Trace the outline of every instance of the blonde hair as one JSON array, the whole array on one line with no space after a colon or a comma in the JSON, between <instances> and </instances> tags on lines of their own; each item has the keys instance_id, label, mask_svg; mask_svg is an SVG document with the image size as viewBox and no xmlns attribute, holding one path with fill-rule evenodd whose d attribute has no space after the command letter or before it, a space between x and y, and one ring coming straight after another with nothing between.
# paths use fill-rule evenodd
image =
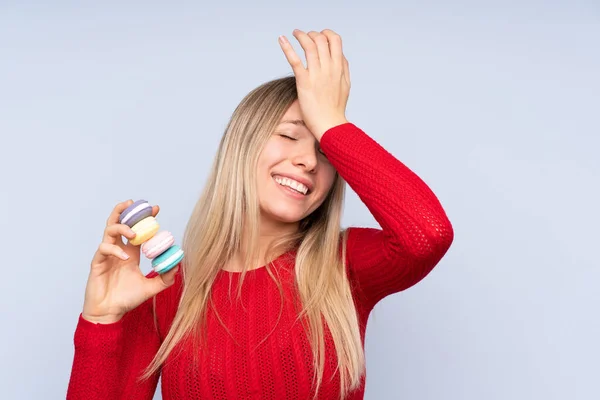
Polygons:
<instances>
[{"instance_id":1,"label":"blonde hair","mask_svg":"<svg viewBox=\"0 0 600 400\"><path fill-rule=\"evenodd\" d=\"M141 377L145 380L158 371L176 345L188 335L193 336L196 351L205 339L206 310L211 304L211 288L219 271L238 251L245 256L241 278L242 282L249 266L259 266L259 217L260 213L256 183L256 174L258 159L262 149L287 110L297 98L295 76L289 76L264 83L246 95L233 113L223 136L206 185L193 211L185 231L182 245L187 259L182 263L183 289L178 309L168 333L154 358ZM280 254L296 248L295 277L302 308L298 316L304 324L312 349L314 365L315 397L322 382L325 358L325 335L324 318L334 343L337 356L342 398L358 387L365 368L365 362L357 314L345 268L346 234L340 229L345 183L337 173L332 188L322 205L302 221L297 232L280 237L268 248L266 260L273 260ZM269 275L276 282L283 300L281 285L271 271L271 261L266 267ZM247 235L244 240L242 244L242 233Z\"/></svg>"}]
</instances>

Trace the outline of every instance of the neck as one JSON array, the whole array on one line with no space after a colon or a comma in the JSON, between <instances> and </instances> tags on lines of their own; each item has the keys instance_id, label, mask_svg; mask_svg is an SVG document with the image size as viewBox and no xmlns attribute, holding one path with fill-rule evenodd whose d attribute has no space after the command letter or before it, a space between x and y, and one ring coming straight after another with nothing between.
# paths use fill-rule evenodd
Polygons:
<instances>
[{"instance_id":1,"label":"neck","mask_svg":"<svg viewBox=\"0 0 600 400\"><path fill-rule=\"evenodd\" d=\"M259 261L257 265L248 266L248 270L251 270L259 268L271 261L266 259L266 253L270 245L277 239L284 235L292 233L297 231L299 226L299 222L293 223L285 223L278 221L270 220L262 216L259 237ZM241 272L244 268L244 254L238 250L224 268L225 270L235 272ZM242 249L246 248L247 236L245 233L242 238Z\"/></svg>"}]
</instances>

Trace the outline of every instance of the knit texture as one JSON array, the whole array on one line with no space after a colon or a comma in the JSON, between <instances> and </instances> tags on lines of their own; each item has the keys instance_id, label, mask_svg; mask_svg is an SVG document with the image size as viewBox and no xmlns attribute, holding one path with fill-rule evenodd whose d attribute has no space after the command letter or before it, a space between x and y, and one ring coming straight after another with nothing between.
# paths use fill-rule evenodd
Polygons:
<instances>
[{"instance_id":1,"label":"knit texture","mask_svg":"<svg viewBox=\"0 0 600 400\"><path fill-rule=\"evenodd\" d=\"M170 355L160 374L163 400L211 399L218 400L244 399L303 400L312 398L313 359L309 342L301 324L294 322L297 315L293 300L295 249L278 257L273 270L282 284L284 293L283 310L279 291L264 266L248 272L242 286L242 302L236 301L235 294L241 273L220 271L213 287L213 300L218 316L208 307L206 354L196 368L193 363L191 343L183 341ZM382 229L359 227L349 227L347 250L347 270L357 307L363 344L366 326L370 311L384 297L409 288L424 278L443 257L453 241L453 228L436 196L418 176L352 123L347 123L330 129L322 137L320 145L328 159L368 208ZM139 384L135 379L151 361L167 332L176 312L182 289L182 279L179 271L174 284L156 296L158 325L153 321L152 298L129 312L120 321L110 324L96 324L79 317L74 337L75 352L67 395L67 399L129 399L152 399L159 379L158 374L148 381ZM339 399L339 374L335 372L337 359L330 333L326 330L326 359L323 383L319 391L319 399ZM352 400L363 399L365 378L361 387L346 398ZM225 330L219 321L219 316L230 332ZM157 276L153 271L147 277Z\"/></svg>"}]
</instances>

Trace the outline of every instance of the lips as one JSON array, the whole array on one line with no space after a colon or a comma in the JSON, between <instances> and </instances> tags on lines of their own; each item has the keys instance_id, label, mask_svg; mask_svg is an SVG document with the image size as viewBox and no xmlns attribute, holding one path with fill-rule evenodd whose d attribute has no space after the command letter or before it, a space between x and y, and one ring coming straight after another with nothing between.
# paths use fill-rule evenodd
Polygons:
<instances>
[{"instance_id":1,"label":"lips","mask_svg":"<svg viewBox=\"0 0 600 400\"><path fill-rule=\"evenodd\" d=\"M306 195L308 195L313 191L314 185L310 180L296 175L291 174L279 173L275 173L271 175L274 181L276 177L286 178L296 182L299 183L303 184L308 189ZM275 182L278 184L280 183Z\"/></svg>"}]
</instances>

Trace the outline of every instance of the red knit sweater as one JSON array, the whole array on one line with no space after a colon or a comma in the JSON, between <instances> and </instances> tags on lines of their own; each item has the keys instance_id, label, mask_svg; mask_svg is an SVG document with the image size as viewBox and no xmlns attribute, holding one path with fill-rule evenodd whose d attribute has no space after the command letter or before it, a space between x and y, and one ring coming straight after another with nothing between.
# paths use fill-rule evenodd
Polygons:
<instances>
[{"instance_id":1,"label":"red knit sweater","mask_svg":"<svg viewBox=\"0 0 600 400\"><path fill-rule=\"evenodd\" d=\"M191 345L184 341L169 357L161 372L162 397L166 400L205 399L225 400L242 399L304 400L311 398L312 356L310 346L301 324L294 322L296 316L292 303L293 274L295 250L278 257L275 264L285 292L283 313L279 316L281 303L279 291L264 267L249 272L243 284L242 303L228 300L230 282L236 288L240 273L221 271L213 286L213 301L222 320L231 332L230 337L209 307L208 316L207 356L196 370L192 362ZM453 228L436 196L418 176L352 123L348 123L330 129L323 135L320 145L331 163L365 204L383 229L350 227L347 248L347 272L351 282L358 312L363 343L367 320L374 305L386 296L407 289L425 277L446 253L453 240ZM157 295L158 332L154 324L151 299L129 312L118 322L104 325L91 323L80 316L74 337L75 353L67 395L67 399L152 399L159 375L142 384L136 383L136 377L154 356L174 317L182 287L182 279L178 272L175 284ZM319 399L339 399L339 374L335 373L336 355L330 335L326 335L326 359L323 383L319 391ZM364 377L361 387L347 398L362 399L364 392Z\"/></svg>"}]
</instances>

